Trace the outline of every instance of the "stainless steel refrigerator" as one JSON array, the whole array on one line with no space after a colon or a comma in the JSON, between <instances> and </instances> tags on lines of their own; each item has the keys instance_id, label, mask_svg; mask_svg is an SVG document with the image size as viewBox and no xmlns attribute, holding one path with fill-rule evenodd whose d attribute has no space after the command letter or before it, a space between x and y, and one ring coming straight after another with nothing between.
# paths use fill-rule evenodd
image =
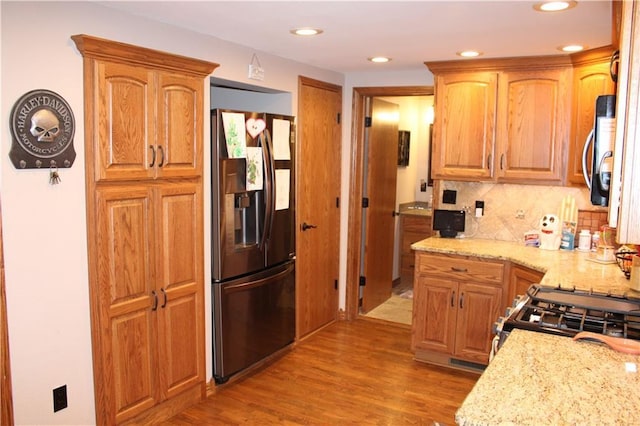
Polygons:
<instances>
[{"instance_id":1,"label":"stainless steel refrigerator","mask_svg":"<svg viewBox=\"0 0 640 426\"><path fill-rule=\"evenodd\" d=\"M217 109L211 112L212 154L212 279L213 370L216 383L224 383L234 374L269 356L293 342L295 335L295 165L294 156L295 128L294 117L253 112Z\"/></svg>"}]
</instances>

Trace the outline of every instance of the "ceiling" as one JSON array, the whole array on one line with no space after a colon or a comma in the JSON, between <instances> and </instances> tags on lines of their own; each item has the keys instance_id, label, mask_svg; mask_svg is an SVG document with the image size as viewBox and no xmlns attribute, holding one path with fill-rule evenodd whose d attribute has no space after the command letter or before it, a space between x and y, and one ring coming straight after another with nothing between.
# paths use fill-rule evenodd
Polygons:
<instances>
[{"instance_id":1,"label":"ceiling","mask_svg":"<svg viewBox=\"0 0 640 426\"><path fill-rule=\"evenodd\" d=\"M251 1L98 1L102 5L219 38L292 60L343 73L373 71L396 71L424 69L424 61L461 59L454 54L462 50L473 49L482 51L485 58L561 54L557 46L579 43L591 48L611 44L611 1L579 1L574 8L561 12L543 13L533 10L533 1L486 1L482 0L460 1ZM324 29L323 34L313 37L292 36L289 31L295 27L311 27ZM368 56L387 55L393 60L385 64L374 64L367 61Z\"/></svg>"}]
</instances>

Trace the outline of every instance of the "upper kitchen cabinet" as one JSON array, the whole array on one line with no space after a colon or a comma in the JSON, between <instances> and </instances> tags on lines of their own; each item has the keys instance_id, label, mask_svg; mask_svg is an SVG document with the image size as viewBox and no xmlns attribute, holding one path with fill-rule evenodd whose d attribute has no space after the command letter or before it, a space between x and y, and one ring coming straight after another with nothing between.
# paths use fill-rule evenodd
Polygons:
<instances>
[{"instance_id":1,"label":"upper kitchen cabinet","mask_svg":"<svg viewBox=\"0 0 640 426\"><path fill-rule=\"evenodd\" d=\"M94 133L90 139L91 145L87 147L93 155L95 180L132 180L181 177L199 177L202 173L202 141L203 94L204 88L202 76L210 73L210 63L174 55L170 61L143 48L132 48L124 60L111 43L92 37L79 35L71 37L85 57L85 85L94 89L85 100L85 112Z\"/></svg>"},{"instance_id":2,"label":"upper kitchen cabinet","mask_svg":"<svg viewBox=\"0 0 640 426\"><path fill-rule=\"evenodd\" d=\"M497 59L426 63L436 77L433 176L438 179L468 180L546 184L561 184L563 177L562 165L565 145L569 130L569 107L571 69L568 57L548 57Z\"/></svg>"},{"instance_id":3,"label":"upper kitchen cabinet","mask_svg":"<svg viewBox=\"0 0 640 426\"><path fill-rule=\"evenodd\" d=\"M583 173L582 163L583 149L594 124L595 106L596 98L601 95L615 94L616 86L611 76L611 59L615 48L610 46L600 48L572 54L571 59L574 67L573 78L572 113L567 172L567 182L573 184L586 185ZM590 174L591 158L591 151L589 151L586 163Z\"/></svg>"},{"instance_id":4,"label":"upper kitchen cabinet","mask_svg":"<svg viewBox=\"0 0 640 426\"><path fill-rule=\"evenodd\" d=\"M439 179L461 179L486 180L492 178L491 160L495 141L495 122L498 76L497 72L467 72L465 73L449 73L436 75L434 141L433 145L432 176Z\"/></svg>"},{"instance_id":5,"label":"upper kitchen cabinet","mask_svg":"<svg viewBox=\"0 0 640 426\"><path fill-rule=\"evenodd\" d=\"M500 73L498 104L495 168L497 180L507 182L530 182L553 185L561 183L563 175L562 169L564 143L567 139L569 123L570 68L564 66L559 69L547 69L520 71L506 71Z\"/></svg>"}]
</instances>

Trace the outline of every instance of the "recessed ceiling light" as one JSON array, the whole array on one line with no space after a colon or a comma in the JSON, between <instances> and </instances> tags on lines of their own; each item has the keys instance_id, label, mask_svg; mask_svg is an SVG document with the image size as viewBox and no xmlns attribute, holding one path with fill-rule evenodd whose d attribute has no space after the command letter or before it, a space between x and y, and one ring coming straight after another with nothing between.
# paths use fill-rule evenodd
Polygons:
<instances>
[{"instance_id":1,"label":"recessed ceiling light","mask_svg":"<svg viewBox=\"0 0 640 426\"><path fill-rule=\"evenodd\" d=\"M313 28L306 27L304 28L298 28L290 30L290 33L301 36L309 36L318 35L324 32L322 31L324 30Z\"/></svg>"},{"instance_id":2,"label":"recessed ceiling light","mask_svg":"<svg viewBox=\"0 0 640 426\"><path fill-rule=\"evenodd\" d=\"M371 57L367 59L371 62L378 63L385 63L391 61L391 58L381 56L377 56L375 57Z\"/></svg>"},{"instance_id":3,"label":"recessed ceiling light","mask_svg":"<svg viewBox=\"0 0 640 426\"><path fill-rule=\"evenodd\" d=\"M533 6L535 10L543 12L552 12L566 10L574 7L577 5L577 1L545 1L547 2L538 3Z\"/></svg>"},{"instance_id":4,"label":"recessed ceiling light","mask_svg":"<svg viewBox=\"0 0 640 426\"><path fill-rule=\"evenodd\" d=\"M459 56L468 58L477 57L482 55L482 52L471 50L465 50L467 51L462 51L455 53Z\"/></svg>"},{"instance_id":5,"label":"recessed ceiling light","mask_svg":"<svg viewBox=\"0 0 640 426\"><path fill-rule=\"evenodd\" d=\"M565 52L576 52L581 51L585 49L585 46L576 44L572 44L574 45L568 45L559 47L558 49Z\"/></svg>"}]
</instances>

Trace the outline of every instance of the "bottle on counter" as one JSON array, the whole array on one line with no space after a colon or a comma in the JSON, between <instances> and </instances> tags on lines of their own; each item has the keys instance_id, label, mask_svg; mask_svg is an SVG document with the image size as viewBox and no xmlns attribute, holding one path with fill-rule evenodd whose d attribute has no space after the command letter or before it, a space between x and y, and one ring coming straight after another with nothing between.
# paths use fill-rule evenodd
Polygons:
<instances>
[{"instance_id":1,"label":"bottle on counter","mask_svg":"<svg viewBox=\"0 0 640 426\"><path fill-rule=\"evenodd\" d=\"M600 232L595 230L591 239L591 251L596 252L599 245L600 237Z\"/></svg>"},{"instance_id":2,"label":"bottle on counter","mask_svg":"<svg viewBox=\"0 0 640 426\"><path fill-rule=\"evenodd\" d=\"M579 235L578 248L578 250L583 251L590 251L591 249L592 239L590 231L586 229L582 229Z\"/></svg>"}]
</instances>

